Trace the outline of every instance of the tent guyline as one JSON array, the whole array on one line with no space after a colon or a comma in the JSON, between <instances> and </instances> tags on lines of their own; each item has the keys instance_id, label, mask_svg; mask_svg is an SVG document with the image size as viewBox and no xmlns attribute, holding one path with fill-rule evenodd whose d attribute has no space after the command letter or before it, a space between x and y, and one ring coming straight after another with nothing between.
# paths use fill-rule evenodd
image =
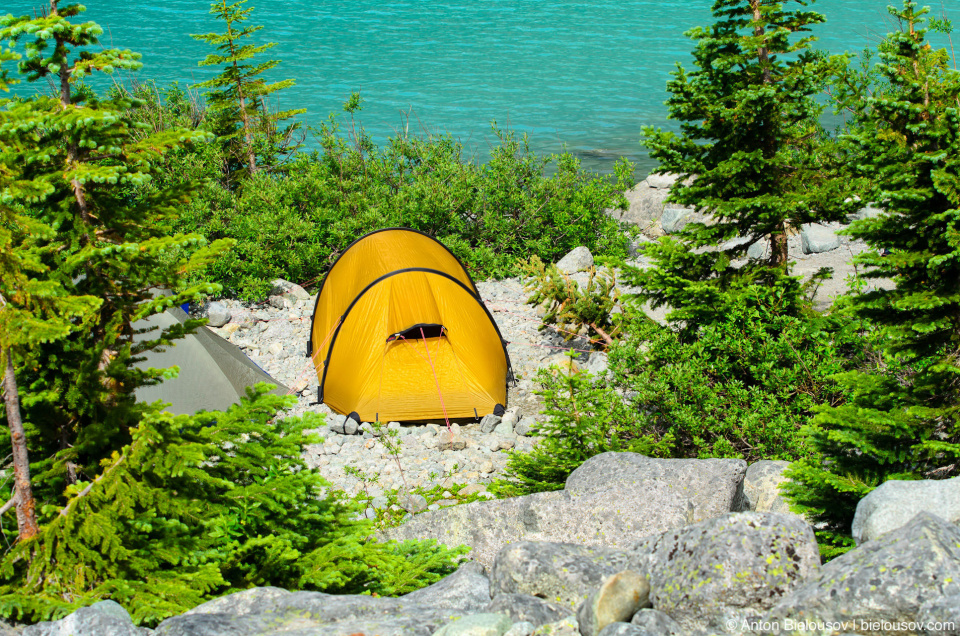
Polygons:
<instances>
[{"instance_id":1,"label":"tent guyline","mask_svg":"<svg viewBox=\"0 0 960 636\"><path fill-rule=\"evenodd\" d=\"M315 365L319 382L318 398L335 412L362 421L402 421L444 419L479 417L505 408L507 383L512 377L505 341L464 266L445 246L425 234L405 228L389 228L363 236L348 247L332 265L319 289L313 315L308 352ZM417 341L423 341L426 357L420 352Z\"/></svg>"}]
</instances>

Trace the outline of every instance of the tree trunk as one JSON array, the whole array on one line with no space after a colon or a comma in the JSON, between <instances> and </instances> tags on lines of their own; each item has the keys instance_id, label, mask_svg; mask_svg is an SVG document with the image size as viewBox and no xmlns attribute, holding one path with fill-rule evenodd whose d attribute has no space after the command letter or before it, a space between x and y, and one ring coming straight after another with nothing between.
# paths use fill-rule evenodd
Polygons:
<instances>
[{"instance_id":1,"label":"tree trunk","mask_svg":"<svg viewBox=\"0 0 960 636\"><path fill-rule=\"evenodd\" d=\"M784 268L788 260L788 245L786 233L782 230L771 234L771 245L770 266Z\"/></svg>"},{"instance_id":2,"label":"tree trunk","mask_svg":"<svg viewBox=\"0 0 960 636\"><path fill-rule=\"evenodd\" d=\"M65 110L71 106L71 93L69 83L70 72L65 63L60 68L59 72L60 88L59 92L61 109ZM77 179L72 179L71 185L75 198L78 204L82 220L89 224L90 217L89 208L82 185ZM67 144L67 168L73 168L79 157L79 149L76 144L71 143ZM56 0L51 0L52 13L56 14ZM56 43L58 47L63 46L62 38L56 37Z\"/></svg>"},{"instance_id":3,"label":"tree trunk","mask_svg":"<svg viewBox=\"0 0 960 636\"><path fill-rule=\"evenodd\" d=\"M757 52L759 60L763 69L763 84L770 84L772 80L769 64L769 52L766 46L760 46ZM765 29L759 23L762 18L760 7L760 0L750 0L750 6L752 10L754 20L758 23L755 27L754 32L755 36L759 37L765 35Z\"/></svg>"},{"instance_id":4,"label":"tree trunk","mask_svg":"<svg viewBox=\"0 0 960 636\"><path fill-rule=\"evenodd\" d=\"M250 128L249 116L246 110L244 97L242 91L241 83L238 80L237 88L240 110L244 131L249 171L251 177L256 171L256 165L254 149L252 142L252 136Z\"/></svg>"},{"instance_id":5,"label":"tree trunk","mask_svg":"<svg viewBox=\"0 0 960 636\"><path fill-rule=\"evenodd\" d=\"M19 405L19 397L12 359L12 349L8 347L5 351L6 362L4 377L4 390L7 419L11 435L14 467L14 473L17 503L16 509L19 537L19 541L25 541L37 535L39 531L35 511L35 503L30 482L29 461L26 439L22 423Z\"/></svg>"}]
</instances>

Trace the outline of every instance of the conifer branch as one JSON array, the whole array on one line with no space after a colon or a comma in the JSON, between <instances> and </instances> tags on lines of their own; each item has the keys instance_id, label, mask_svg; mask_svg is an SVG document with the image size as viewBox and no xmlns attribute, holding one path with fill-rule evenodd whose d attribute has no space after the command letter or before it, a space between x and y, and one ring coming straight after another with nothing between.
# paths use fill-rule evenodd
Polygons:
<instances>
[{"instance_id":1,"label":"conifer branch","mask_svg":"<svg viewBox=\"0 0 960 636\"><path fill-rule=\"evenodd\" d=\"M89 484L60 511L60 516L65 517L68 515L71 508L77 501L89 494L93 487L109 474L126 459L127 455L123 455L111 466L105 470L102 474L98 476Z\"/></svg>"}]
</instances>

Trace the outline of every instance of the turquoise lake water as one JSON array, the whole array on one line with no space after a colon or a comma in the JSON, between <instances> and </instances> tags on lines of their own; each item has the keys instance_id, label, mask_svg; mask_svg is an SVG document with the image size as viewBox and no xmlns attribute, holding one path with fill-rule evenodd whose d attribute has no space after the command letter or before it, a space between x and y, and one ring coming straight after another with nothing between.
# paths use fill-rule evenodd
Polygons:
<instances>
[{"instance_id":1,"label":"turquoise lake water","mask_svg":"<svg viewBox=\"0 0 960 636\"><path fill-rule=\"evenodd\" d=\"M651 167L639 142L642 125L672 127L665 114L666 84L677 60L689 68L691 44L682 34L691 27L710 23L710 0L315 0L307 3L288 0L252 0L252 23L265 25L258 40L279 43L269 53L282 61L274 79L294 78L297 86L281 93L280 107L307 107L304 122L315 126L340 107L352 91L360 91L364 99L361 122L380 144L409 120L411 131L447 132L458 138L482 160L493 140L489 122L529 135L538 152L555 152L566 146L593 170L608 171L616 157L623 155L637 161L640 175ZM144 68L136 79L186 85L207 79L216 72L196 65L210 48L188 35L218 30L221 24L210 16L208 1L182 0L144 1L88 0L85 19L96 20L105 30L102 43L143 53ZM816 30L821 48L834 52L855 51L876 43L894 24L884 8L894 0L820 0L812 8L826 15L829 22ZM0 13L30 14L38 2L3 0ZM945 0L946 14L960 19L960 0Z\"/></svg>"}]
</instances>

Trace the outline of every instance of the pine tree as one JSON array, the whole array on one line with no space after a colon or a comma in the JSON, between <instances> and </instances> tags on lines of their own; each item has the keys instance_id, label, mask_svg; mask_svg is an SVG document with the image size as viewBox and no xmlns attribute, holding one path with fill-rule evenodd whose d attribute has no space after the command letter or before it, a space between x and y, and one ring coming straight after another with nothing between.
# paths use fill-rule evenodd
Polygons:
<instances>
[{"instance_id":1,"label":"pine tree","mask_svg":"<svg viewBox=\"0 0 960 636\"><path fill-rule=\"evenodd\" d=\"M97 298L101 303L86 328L57 339L14 350L13 361L18 373L24 427L35 463L34 486L43 488L39 498L60 498L64 485L90 477L105 452L123 445L144 408L135 404L133 392L139 386L161 381L162 371L141 371L132 366L140 353L171 342L199 324L195 322L134 341L133 321L216 288L200 284L167 298L153 298L151 288L161 286L176 290L185 274L203 265L229 245L223 242L210 245L199 235L168 235L164 226L191 194L194 185L159 187L152 180L165 154L190 143L208 140L207 133L175 130L134 138L136 126L125 113L132 102L124 96L99 101L89 90L77 91L75 85L94 72L139 68L138 56L128 51L98 48L99 27L93 22L71 23L84 9L79 4L62 8L53 0L44 15L0 18L0 39L15 43L27 41L18 68L30 81L53 79L58 94L9 104L2 112L3 163L18 170L13 186L3 190L3 205L22 210L21 217L51 229L30 237L40 267L29 274L36 279L32 296L38 303L43 294Z\"/></svg>"},{"instance_id":2,"label":"pine tree","mask_svg":"<svg viewBox=\"0 0 960 636\"><path fill-rule=\"evenodd\" d=\"M846 139L856 156L856 173L874 185L870 195L886 212L879 217L855 222L847 233L868 243L872 250L858 257L869 279L892 279L894 286L864 293L853 299L854 311L879 329L883 346L872 369L842 375L839 382L853 393L848 405L822 408L809 430L809 440L821 456L795 465L790 494L798 509L819 523L822 553L830 557L850 547L849 531L858 500L887 479L936 479L960 475L960 73L951 68L947 50L933 50L926 40L923 16L928 11L907 0L901 9L889 9L902 27L879 44L879 69L882 79L872 96L861 95L866 104Z\"/></svg>"},{"instance_id":3,"label":"pine tree","mask_svg":"<svg viewBox=\"0 0 960 636\"><path fill-rule=\"evenodd\" d=\"M199 66L223 66L222 72L216 77L195 86L212 89L205 97L217 119L218 135L222 143L233 148L235 156L242 156L246 164L246 172L251 176L258 171L256 141L258 135L263 137L268 145L275 145L288 137L299 124L294 124L281 133L277 129L277 124L307 110L303 109L270 112L265 98L276 91L293 86L295 82L291 79L268 84L261 76L279 65L279 60L271 60L259 63L249 63L253 58L277 44L273 43L258 45L242 43L263 26L243 26L254 7L243 9L246 0L227 5L226 0L212 2L210 13L225 22L226 32L220 33L196 34L193 38L215 47L220 53L208 55ZM227 168L232 176L235 168Z\"/></svg>"},{"instance_id":4,"label":"pine tree","mask_svg":"<svg viewBox=\"0 0 960 636\"><path fill-rule=\"evenodd\" d=\"M67 297L57 282L40 278L47 269L41 261L41 252L36 243L52 235L52 230L38 221L19 212L10 204L18 199L43 196L43 186L36 190L37 184L22 179L21 166L11 159L20 154L25 138L21 126L34 124L35 116L32 102L1 99L0 104L0 364L3 368L3 390L6 416L10 434L14 471L14 493L3 509L16 505L18 539L22 542L36 536L38 529L29 465L29 453L20 410L19 390L13 360L14 350L29 349L41 343L62 339L75 330L84 328L86 321L101 301L92 297ZM16 83L5 70L0 75L0 90L9 91L8 84ZM3 50L0 54L0 62L19 60L19 55Z\"/></svg>"},{"instance_id":5,"label":"pine tree","mask_svg":"<svg viewBox=\"0 0 960 636\"><path fill-rule=\"evenodd\" d=\"M644 288L643 296L657 305L668 304L676 310L673 319L697 323L722 306L721 295L735 280L754 278L761 285L788 272L787 232L803 224L840 217L841 184L823 169L824 156L818 147L822 134L817 120L822 108L816 101L825 62L809 48L814 38L804 34L825 20L821 14L804 10L809 0L716 0L712 10L717 21L709 28L695 28L686 34L696 42L694 61L697 69L689 73L680 65L669 83L668 116L680 122L680 135L647 127L644 132L651 156L659 161L659 171L676 173L681 177L671 189L669 201L694 208L714 219L708 224L690 223L681 234L682 241L670 239L647 248L646 253L657 261L659 267L634 277ZM744 256L751 245L769 240L770 256L768 264L753 261L742 268L732 268L730 260ZM717 251L693 250L708 246L723 246ZM793 11L784 7L792 2L801 7Z\"/></svg>"},{"instance_id":6,"label":"pine tree","mask_svg":"<svg viewBox=\"0 0 960 636\"><path fill-rule=\"evenodd\" d=\"M151 625L226 593L263 585L334 593L400 595L434 582L453 571L461 551L424 543L377 543L369 539L373 524L329 492L329 483L303 461L304 445L321 441L306 432L323 424L320 415L286 419L277 417L279 409L289 408L295 397L269 395L269 384L248 389L248 396L226 411L174 416L151 406L132 433L130 441L103 460L99 474L68 489L66 502L57 509L33 541L19 544L0 561L0 616L32 621L56 618L108 597L126 607L137 624Z\"/></svg>"}]
</instances>

